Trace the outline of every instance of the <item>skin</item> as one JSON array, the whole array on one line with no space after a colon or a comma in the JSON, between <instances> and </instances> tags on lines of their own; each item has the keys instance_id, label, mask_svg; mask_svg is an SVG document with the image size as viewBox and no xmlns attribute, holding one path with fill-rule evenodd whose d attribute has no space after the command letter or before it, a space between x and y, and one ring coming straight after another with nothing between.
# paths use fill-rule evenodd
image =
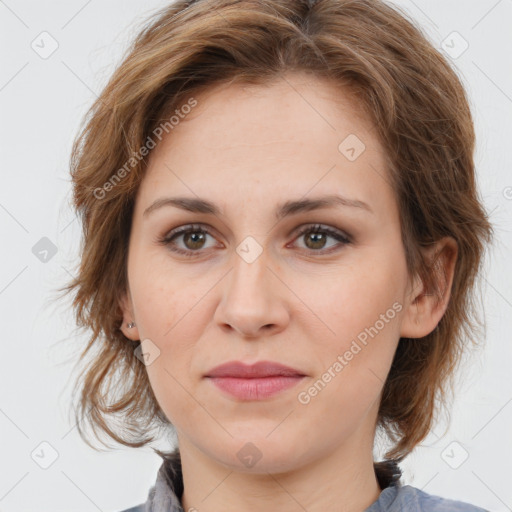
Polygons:
<instances>
[{"instance_id":1,"label":"skin","mask_svg":"<svg viewBox=\"0 0 512 512\"><path fill-rule=\"evenodd\" d=\"M161 352L146 368L155 397L177 432L181 454L185 492L181 498L185 511L194 508L202 512L279 510L315 512L329 510L362 511L376 500L381 492L374 472L372 453L379 400L400 337L419 338L433 331L447 308L456 252L455 242L447 237L430 250L440 250L442 302L437 304L418 279L408 279L396 199L386 177L385 154L368 121L356 108L355 100L332 85L305 74L289 74L268 86L223 85L197 96L198 104L152 151L147 172L137 193L129 246L128 267L129 288L119 299L124 313L123 334L132 339L148 340ZM225 394L203 377L208 370L231 359L244 361L273 360L299 369L307 376L296 386L262 401L242 401ZM299 392L307 390L349 349L353 341L398 302L400 309L307 405L298 401ZM284 201L335 193L366 202L373 211L340 206L296 214L276 222L273 210ZM157 199L172 196L201 197L219 205L219 215L189 212L168 205L143 216L143 211ZM193 257L184 256L155 241L177 227L198 223L212 231L201 242L182 235L173 240L176 247L193 252ZM351 236L347 245L326 234L318 242L308 233L298 236L298 229L318 223ZM365 144L365 150L352 162L337 147L351 133ZM235 250L250 235L263 252L250 264ZM250 441L262 457L250 468L236 454ZM137 327L128 330L125 323L133 321Z\"/></svg>"}]
</instances>

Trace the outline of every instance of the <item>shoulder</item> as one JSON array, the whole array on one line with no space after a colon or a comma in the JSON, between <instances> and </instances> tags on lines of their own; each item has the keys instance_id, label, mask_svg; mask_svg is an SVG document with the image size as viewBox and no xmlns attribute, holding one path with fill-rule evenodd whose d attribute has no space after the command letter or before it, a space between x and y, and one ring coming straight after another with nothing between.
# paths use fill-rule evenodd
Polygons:
<instances>
[{"instance_id":1,"label":"shoulder","mask_svg":"<svg viewBox=\"0 0 512 512\"><path fill-rule=\"evenodd\" d=\"M399 506L396 510L408 510L420 512L489 512L489 511L466 502L453 500L430 494L411 486L408 485L397 488L396 501ZM395 510L395 507L389 510Z\"/></svg>"},{"instance_id":2,"label":"shoulder","mask_svg":"<svg viewBox=\"0 0 512 512\"><path fill-rule=\"evenodd\" d=\"M118 512L144 512L145 508L145 504L142 504L135 506L128 509L125 509Z\"/></svg>"},{"instance_id":3,"label":"shoulder","mask_svg":"<svg viewBox=\"0 0 512 512\"><path fill-rule=\"evenodd\" d=\"M382 491L378 499L364 512L489 512L489 511L465 502L453 500L430 494L409 485L394 485L386 488Z\"/></svg>"}]
</instances>

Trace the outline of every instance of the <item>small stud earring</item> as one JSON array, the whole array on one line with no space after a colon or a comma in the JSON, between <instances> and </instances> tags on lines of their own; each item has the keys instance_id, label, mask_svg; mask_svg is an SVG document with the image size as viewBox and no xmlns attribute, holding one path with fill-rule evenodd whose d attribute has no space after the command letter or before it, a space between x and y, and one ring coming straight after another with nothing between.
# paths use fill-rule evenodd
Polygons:
<instances>
[{"instance_id":1,"label":"small stud earring","mask_svg":"<svg viewBox=\"0 0 512 512\"><path fill-rule=\"evenodd\" d=\"M127 324L127 328L131 328L135 327L135 323L133 322L131 322Z\"/></svg>"}]
</instances>

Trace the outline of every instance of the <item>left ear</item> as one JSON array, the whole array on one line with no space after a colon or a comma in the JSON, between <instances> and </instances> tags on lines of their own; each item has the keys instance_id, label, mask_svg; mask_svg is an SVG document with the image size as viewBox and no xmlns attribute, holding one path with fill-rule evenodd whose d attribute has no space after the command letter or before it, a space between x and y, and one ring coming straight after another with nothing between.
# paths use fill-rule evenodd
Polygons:
<instances>
[{"instance_id":1,"label":"left ear","mask_svg":"<svg viewBox=\"0 0 512 512\"><path fill-rule=\"evenodd\" d=\"M449 302L458 250L456 241L451 237L445 237L423 251L433 270L434 289L427 289L424 283L416 276L412 289L406 299L405 310L401 326L400 336L407 338L420 338L428 335L435 329L445 312Z\"/></svg>"}]
</instances>

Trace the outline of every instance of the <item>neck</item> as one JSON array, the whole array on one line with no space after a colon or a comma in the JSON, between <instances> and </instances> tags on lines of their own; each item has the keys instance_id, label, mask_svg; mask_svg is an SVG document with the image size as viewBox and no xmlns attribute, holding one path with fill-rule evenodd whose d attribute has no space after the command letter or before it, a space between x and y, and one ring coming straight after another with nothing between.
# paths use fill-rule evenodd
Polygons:
<instances>
[{"instance_id":1,"label":"neck","mask_svg":"<svg viewBox=\"0 0 512 512\"><path fill-rule=\"evenodd\" d=\"M181 500L184 511L219 512L254 512L264 510L279 510L283 512L295 512L302 509L311 512L323 512L327 510L343 510L343 512L362 512L377 500L381 491L375 474L371 449L362 452L358 443L344 445L302 466L286 472L274 472L270 470L260 473L240 472L227 467L206 455L182 437L180 445L184 490Z\"/></svg>"}]
</instances>

